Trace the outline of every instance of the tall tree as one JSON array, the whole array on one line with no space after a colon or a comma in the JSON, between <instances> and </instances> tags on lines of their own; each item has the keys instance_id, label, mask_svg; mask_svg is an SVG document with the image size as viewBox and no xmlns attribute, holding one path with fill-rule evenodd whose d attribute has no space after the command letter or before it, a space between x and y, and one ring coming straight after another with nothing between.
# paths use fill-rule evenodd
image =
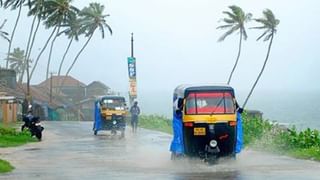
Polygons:
<instances>
[{"instance_id":1,"label":"tall tree","mask_svg":"<svg viewBox=\"0 0 320 180\"><path fill-rule=\"evenodd\" d=\"M23 69L23 74L26 69L27 75L27 97L31 96L30 95L30 68L29 61L33 46L40 24L42 18L43 19L45 17L44 12L43 14L45 8L44 3L45 0L29 0L28 3L29 9L28 16L33 16L33 19L30 30L25 55L25 59L26 67L28 68ZM34 31L34 26L37 19L37 22L35 30Z\"/></svg>"},{"instance_id":2,"label":"tall tree","mask_svg":"<svg viewBox=\"0 0 320 180\"><path fill-rule=\"evenodd\" d=\"M51 44L47 66L46 79L48 79L49 75L49 71L51 59L53 48L55 41L59 34L61 25L67 21L67 19L72 18L80 11L75 7L71 5L71 0L49 0L47 3L48 7L49 15L45 23L49 26L53 26L57 27L57 31L51 43Z\"/></svg>"},{"instance_id":3,"label":"tall tree","mask_svg":"<svg viewBox=\"0 0 320 180\"><path fill-rule=\"evenodd\" d=\"M10 68L16 71L18 78L18 82L21 83L22 83L24 75L24 69L28 68L27 67L27 65L25 61L25 52L19 48L14 48L13 53L12 51L9 55L9 58L6 60L9 62L10 66Z\"/></svg>"},{"instance_id":4,"label":"tall tree","mask_svg":"<svg viewBox=\"0 0 320 180\"><path fill-rule=\"evenodd\" d=\"M267 9L263 11L263 17L258 19L253 19L257 22L262 24L262 26L256 27L251 28L253 29L257 29L264 30L264 31L257 39L258 42L262 37L264 42L269 41L268 49L267 52L264 63L260 72L257 77L257 78L252 87L243 105L243 107L244 109L251 95L264 71L265 68L269 57L272 45L274 36L277 31L277 26L279 25L280 21L277 19L275 17L273 13L270 9Z\"/></svg>"},{"instance_id":5,"label":"tall tree","mask_svg":"<svg viewBox=\"0 0 320 180\"><path fill-rule=\"evenodd\" d=\"M59 34L64 34L70 39L68 44L61 61L59 66L58 75L59 76L60 76L62 67L65 60L67 54L74 40L78 41L79 40L80 30L81 25L79 20L76 15L73 17L68 19L66 23L61 26L63 27L67 27Z\"/></svg>"},{"instance_id":6,"label":"tall tree","mask_svg":"<svg viewBox=\"0 0 320 180\"><path fill-rule=\"evenodd\" d=\"M106 23L106 19L104 19L110 15L108 14L103 14L104 8L105 10L105 6L100 4L101 3L90 3L88 7L83 8L80 13L79 13L82 18L81 19L81 27L79 31L80 33L85 32L85 37L89 38L86 41L83 46L77 54L72 63L68 69L65 76L66 77L68 76L74 65L77 61L80 55L84 50L90 41L98 27L100 31L103 39L105 36L105 29L106 27L112 36L112 30L110 26ZM62 87L64 83L65 79L64 77L60 86Z\"/></svg>"},{"instance_id":7,"label":"tall tree","mask_svg":"<svg viewBox=\"0 0 320 180\"><path fill-rule=\"evenodd\" d=\"M225 25L218 26L217 29L228 29L218 40L218 42L224 41L227 36L231 35L231 34L239 31L239 43L238 54L235 63L231 72L228 79L227 84L230 84L232 77L238 63L240 57L242 44L242 39L246 40L248 36L247 35L245 27L245 23L246 23L251 20L252 15L251 13L247 13L247 14L239 7L235 5L231 5L233 6L229 6L231 12L227 11L223 11L223 13L227 15L227 17L222 19L222 20L225 24Z\"/></svg>"},{"instance_id":8,"label":"tall tree","mask_svg":"<svg viewBox=\"0 0 320 180\"><path fill-rule=\"evenodd\" d=\"M11 7L12 10L14 10L18 8L18 13L14 27L10 37L10 41L9 43L7 55L7 59L9 58L9 54L11 50L13 40L18 23L20 19L21 12L23 4L24 4L25 0L6 0L4 4L4 7L7 8ZM9 64L9 63L7 60L6 67L7 69Z\"/></svg>"},{"instance_id":9,"label":"tall tree","mask_svg":"<svg viewBox=\"0 0 320 180\"><path fill-rule=\"evenodd\" d=\"M104 19L110 15L108 14L104 15L103 12L105 8L105 6L98 3L91 3L90 2L89 7L85 7L80 13L80 14L83 18L81 19L82 25L81 29L80 27L80 32L85 32L85 36L88 38L87 40L74 59L71 65L67 71L66 75L67 77L74 65L77 61L80 55L86 47L93 36L97 28L100 30L102 39L104 39L105 35L105 29L106 27L112 36L112 30L110 26L106 23L106 19Z\"/></svg>"},{"instance_id":10,"label":"tall tree","mask_svg":"<svg viewBox=\"0 0 320 180\"><path fill-rule=\"evenodd\" d=\"M8 41L9 43L10 41L10 39L8 37L9 34L5 31L2 30L7 20L5 19L1 25L0 26L0 37Z\"/></svg>"}]
</instances>

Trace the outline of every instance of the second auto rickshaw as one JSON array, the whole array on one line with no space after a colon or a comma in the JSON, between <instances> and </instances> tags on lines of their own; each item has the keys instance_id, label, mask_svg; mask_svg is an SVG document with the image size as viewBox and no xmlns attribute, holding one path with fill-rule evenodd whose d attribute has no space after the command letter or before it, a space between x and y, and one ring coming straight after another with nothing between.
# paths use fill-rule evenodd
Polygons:
<instances>
[{"instance_id":1,"label":"second auto rickshaw","mask_svg":"<svg viewBox=\"0 0 320 180\"><path fill-rule=\"evenodd\" d=\"M237 141L237 136L241 141L242 130L240 126L237 127L237 118L240 118L240 113L237 113L237 107L233 88L227 85L208 85L181 85L176 88L174 92L174 112L173 125L174 137L170 149L172 153L172 158L174 159L181 155L191 157L199 157L210 163L214 163L220 157L235 157L241 142Z\"/></svg>"},{"instance_id":2,"label":"second auto rickshaw","mask_svg":"<svg viewBox=\"0 0 320 180\"><path fill-rule=\"evenodd\" d=\"M128 114L128 109L126 106L125 98L121 96L117 96L109 95L108 96L104 96L98 99L95 103L95 117L93 129L95 135L97 135L98 131L103 130L110 130L112 135L116 135L117 131L121 131L121 137L124 137L126 124L126 118Z\"/></svg>"}]
</instances>

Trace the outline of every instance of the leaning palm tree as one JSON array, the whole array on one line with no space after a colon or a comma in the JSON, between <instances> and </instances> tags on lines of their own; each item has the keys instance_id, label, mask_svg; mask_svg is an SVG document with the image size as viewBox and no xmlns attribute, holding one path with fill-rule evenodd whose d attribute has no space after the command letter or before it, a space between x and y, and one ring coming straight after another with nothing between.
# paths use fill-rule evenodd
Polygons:
<instances>
[{"instance_id":1,"label":"leaning palm tree","mask_svg":"<svg viewBox=\"0 0 320 180\"><path fill-rule=\"evenodd\" d=\"M64 34L70 39L68 44L61 61L59 66L58 75L59 76L60 76L62 67L66 57L67 53L68 53L72 43L73 43L74 40L78 41L79 40L80 30L79 32L81 25L79 20L76 15L73 17L68 19L66 23L61 26L63 27L67 27L59 34Z\"/></svg>"},{"instance_id":2,"label":"leaning palm tree","mask_svg":"<svg viewBox=\"0 0 320 180\"><path fill-rule=\"evenodd\" d=\"M262 68L246 99L243 105L243 109L245 107L250 97L260 78L265 68L270 54L271 48L273 41L274 36L277 31L277 25L281 22L277 19L276 19L272 11L268 9L267 9L263 11L263 18L255 19L253 19L257 22L262 24L262 26L256 27L251 28L254 29L261 29L265 31L257 38L257 41L264 37L263 41L269 41L269 44L265 60Z\"/></svg>"},{"instance_id":3,"label":"leaning palm tree","mask_svg":"<svg viewBox=\"0 0 320 180\"><path fill-rule=\"evenodd\" d=\"M225 38L235 32L239 31L240 37L239 43L238 54L234 65L227 82L229 84L230 82L237 65L240 57L242 44L242 39L246 40L247 39L247 35L246 30L244 25L250 20L251 20L252 15L251 13L247 13L247 14L239 7L235 5L229 6L230 10L231 8L231 12L225 11L222 12L228 16L229 17L227 17L221 20L227 24L217 27L217 29L228 29L228 31L223 34L218 40L219 42L224 41Z\"/></svg>"},{"instance_id":4,"label":"leaning palm tree","mask_svg":"<svg viewBox=\"0 0 320 180\"><path fill-rule=\"evenodd\" d=\"M10 41L10 39L8 37L9 34L5 31L2 30L2 29L4 26L7 20L5 18L4 22L0 25L0 37L8 41L9 43Z\"/></svg>"},{"instance_id":5,"label":"leaning palm tree","mask_svg":"<svg viewBox=\"0 0 320 180\"><path fill-rule=\"evenodd\" d=\"M90 3L88 7L83 8L79 14L82 17L80 21L81 21L81 29L80 27L79 32L81 35L83 31L88 39L83 46L77 54L72 63L68 69L60 85L61 88L65 82L65 78L68 76L74 65L77 61L80 55L84 50L90 41L94 34L97 28L99 28L101 32L102 38L104 38L105 34L105 29L106 27L112 36L112 31L111 27L107 24L105 18L109 16L109 14L104 15L103 12L105 8L105 6L98 3Z\"/></svg>"},{"instance_id":6,"label":"leaning palm tree","mask_svg":"<svg viewBox=\"0 0 320 180\"><path fill-rule=\"evenodd\" d=\"M66 77L68 75L81 54L86 47L93 36L97 28L99 28L103 39L105 36L105 29L106 27L112 36L112 31L111 27L107 24L105 18L110 15L103 15L103 12L105 8L104 6L98 3L91 3L90 2L89 7L85 7L80 13L80 14L83 18L81 19L82 25L82 26L79 31L81 32L85 32L85 36L88 38L84 45L80 50L74 59L71 65L68 69L66 73Z\"/></svg>"},{"instance_id":7,"label":"leaning palm tree","mask_svg":"<svg viewBox=\"0 0 320 180\"><path fill-rule=\"evenodd\" d=\"M13 40L18 23L20 19L21 12L23 4L24 4L25 0L6 0L4 3L4 7L7 8L11 7L11 10L14 10L18 8L19 10L18 9L18 14L16 20L13 30L11 34L10 40L8 48L7 57L7 59L9 58L9 54L11 50ZM6 66L6 68L8 68L9 62L7 61Z\"/></svg>"},{"instance_id":8,"label":"leaning palm tree","mask_svg":"<svg viewBox=\"0 0 320 180\"><path fill-rule=\"evenodd\" d=\"M77 8L71 5L71 0L50 0L47 2L49 9L48 7L49 15L45 23L49 26L53 26L57 27L57 31L51 43L51 44L47 66L46 79L48 79L49 75L49 70L51 59L53 48L55 41L59 35L61 25L67 21L67 19L70 19L74 17L79 11Z\"/></svg>"}]
</instances>

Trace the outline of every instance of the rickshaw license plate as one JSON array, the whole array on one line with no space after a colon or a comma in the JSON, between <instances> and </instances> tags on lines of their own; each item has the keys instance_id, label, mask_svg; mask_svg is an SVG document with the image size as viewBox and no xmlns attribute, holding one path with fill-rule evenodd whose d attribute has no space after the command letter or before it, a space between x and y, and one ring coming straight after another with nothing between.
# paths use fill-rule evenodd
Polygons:
<instances>
[{"instance_id":1,"label":"rickshaw license plate","mask_svg":"<svg viewBox=\"0 0 320 180\"><path fill-rule=\"evenodd\" d=\"M194 135L197 136L206 135L206 128L194 128Z\"/></svg>"}]
</instances>

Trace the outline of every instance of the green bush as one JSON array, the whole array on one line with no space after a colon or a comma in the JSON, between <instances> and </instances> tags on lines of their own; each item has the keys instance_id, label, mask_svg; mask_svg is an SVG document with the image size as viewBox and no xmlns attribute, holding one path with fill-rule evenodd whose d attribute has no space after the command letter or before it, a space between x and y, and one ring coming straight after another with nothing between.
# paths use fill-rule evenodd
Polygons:
<instances>
[{"instance_id":1,"label":"green bush","mask_svg":"<svg viewBox=\"0 0 320 180\"><path fill-rule=\"evenodd\" d=\"M269 122L271 121L255 118L249 118L245 112L243 115L243 122L244 142L245 146L247 146L264 150L290 155L295 157L311 159L320 160L320 135L318 130L312 130L308 127L306 130L298 131L294 126L290 128L282 127L275 123Z\"/></svg>"},{"instance_id":2,"label":"green bush","mask_svg":"<svg viewBox=\"0 0 320 180\"><path fill-rule=\"evenodd\" d=\"M31 135L29 131L18 132L16 129L9 127L4 127L0 126L0 137L1 135L0 142L0 147L9 147L18 146L29 142L33 142L37 141L35 139L31 137Z\"/></svg>"}]
</instances>

